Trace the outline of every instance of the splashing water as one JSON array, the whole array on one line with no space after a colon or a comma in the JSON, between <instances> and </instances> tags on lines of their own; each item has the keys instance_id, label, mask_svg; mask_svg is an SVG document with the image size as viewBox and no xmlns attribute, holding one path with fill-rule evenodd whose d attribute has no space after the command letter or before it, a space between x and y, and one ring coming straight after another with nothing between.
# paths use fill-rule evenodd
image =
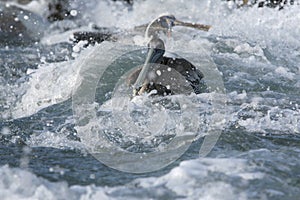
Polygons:
<instances>
[{"instance_id":1,"label":"splashing water","mask_svg":"<svg viewBox=\"0 0 300 200\"><path fill-rule=\"evenodd\" d=\"M299 5L287 6L281 10L266 8L247 7L240 9L230 8L226 2L210 1L182 1L176 0L166 1L154 0L152 1L135 1L132 7L119 2L91 1L83 5L78 1L72 2L72 8L78 11L77 20L57 22L49 27L49 31L34 29L43 32L41 41L23 48L19 47L0 47L0 63L1 67L0 84L0 134L1 175L0 182L0 191L2 199L40 199L44 198L59 199L99 198L104 199L229 199L297 199L300 193L299 175L300 93L300 50ZM209 57L213 62L222 76L226 92L225 96L214 96L220 113L212 113L209 92L189 97L197 109L199 129L193 143L185 154L173 164L156 172L139 175L119 172L103 165L86 150L72 114L72 91L75 87L81 65L99 45L84 47L86 43L82 42L74 46L70 41L71 33L80 30L90 31L93 23L100 27L116 27L121 30L131 31L135 26L147 23L162 13L171 13L181 20L212 25L212 29L207 33L175 26L171 37L165 41L167 50L171 52L183 52L182 56L205 70L205 60L196 63L204 57ZM116 131L106 136L110 141L124 149L134 152L151 151L155 148L163 147L173 138L172 127L179 123L176 119L176 110L163 112L160 106L153 110L154 104L149 104L149 98L142 98L128 104L135 122L155 130L155 134L143 132L146 136L139 139L138 131L131 126L121 114L114 122L121 121L124 128L132 130L123 135ZM102 114L105 122L91 121L98 125L103 123L102 129L111 131L113 126L109 123L109 102L113 95L113 88L120 83L113 79L114 71L107 70L108 75L99 81L96 98L98 115ZM216 119L225 120L225 127L220 138L207 158L198 159L200 149L208 124L215 114ZM164 120L170 120L165 128L169 130L168 134L147 117L151 113L153 117L160 116L158 124ZM125 38L123 43L140 44L143 35L136 35L129 39ZM124 68L118 72L119 78L129 70ZM207 78L207 83L213 84L220 81ZM36 16L43 16L43 13L34 12ZM226 105L222 104L222 99L226 99ZM89 130L94 124L87 124ZM150 106L140 106L141 102Z\"/></svg>"}]
</instances>

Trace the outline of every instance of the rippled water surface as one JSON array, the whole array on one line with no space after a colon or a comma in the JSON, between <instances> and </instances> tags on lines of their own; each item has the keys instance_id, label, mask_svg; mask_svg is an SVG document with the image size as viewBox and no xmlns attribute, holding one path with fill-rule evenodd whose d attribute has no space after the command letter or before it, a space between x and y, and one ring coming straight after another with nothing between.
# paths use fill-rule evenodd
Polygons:
<instances>
[{"instance_id":1,"label":"rippled water surface","mask_svg":"<svg viewBox=\"0 0 300 200\"><path fill-rule=\"evenodd\" d=\"M246 7L238 9L226 2L212 1L181 1L177 0L165 1L154 0L152 1L135 1L132 7L119 2L97 1L90 1L86 4L76 0L71 4L75 18L42 25L44 16L41 10L28 16L32 20L21 20L29 30L22 30L24 43L20 39L13 43L14 38L1 39L0 55L0 196L4 199L198 199L298 199L300 194L300 48L299 5L287 6L280 10L268 8ZM179 52L196 65L205 66L203 58L207 58L210 64L218 69L227 93L220 97L226 99L226 103L220 107L226 121L220 137L211 152L204 158L199 158L199 149L204 139L203 133L206 129L206 120L213 116L213 112L201 112L209 109L208 94L200 94L189 97L201 115L197 124L200 128L193 132L198 138L181 157L167 167L154 172L139 174L123 172L107 167L90 154L81 141L78 126L75 122L72 110L72 95L82 63L101 57L101 44L85 48L84 42L75 45L70 39L72 33L79 30L88 31L95 25L99 27L112 27L119 39L116 45L139 45L143 34L129 32L135 26L147 23L162 13L172 13L180 20L213 25L209 33L181 27L174 27L172 38L166 39L166 49L171 52ZM122 76L128 72L133 64L142 64L145 56L145 49L140 51L133 60L120 59L106 71L98 84L96 95L99 115L105 111L105 106L100 107L113 96L113 88L122 82ZM128 151L144 152L165 143L174 137L170 121L168 133L139 136L130 125L131 135L124 137L107 125L108 130L115 133L106 137ZM6 4L1 4L0 10L16 9L16 14L21 11ZM148 110L144 107L135 111L147 115ZM147 125L147 117L143 116L138 122ZM9 23L16 23L15 19L7 16ZM173 119L176 108L173 114L166 115L166 119ZM205 80L210 84L220 80ZM120 118L120 122L126 122L126 118ZM117 71L115 66L123 64ZM25 10L33 10L28 5Z\"/></svg>"}]
</instances>

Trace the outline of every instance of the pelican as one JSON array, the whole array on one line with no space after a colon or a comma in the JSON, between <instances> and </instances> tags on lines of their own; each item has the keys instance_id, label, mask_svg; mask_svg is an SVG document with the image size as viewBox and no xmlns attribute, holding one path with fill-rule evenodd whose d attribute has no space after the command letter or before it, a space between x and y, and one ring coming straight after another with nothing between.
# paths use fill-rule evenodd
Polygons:
<instances>
[{"instance_id":1,"label":"pelican","mask_svg":"<svg viewBox=\"0 0 300 200\"><path fill-rule=\"evenodd\" d=\"M136 34L141 32L145 32L145 37L146 45L148 42L148 51L146 60L143 67L136 70L128 77L127 82L129 86L133 87L133 95L140 95L144 93L150 93L154 95L189 94L193 92L197 94L205 90L205 85L201 79L205 76L190 62L182 58L176 58L164 56L165 52L165 46L163 41L159 37L159 33L162 32L170 38L174 26L181 26L193 28L204 31L208 31L212 26L207 25L185 22L176 19L174 15L161 15L148 24L135 27L133 31L125 34L123 32L116 29L112 29L100 27L95 27L99 32L75 32L74 35L75 42L79 42L81 40L85 40L92 44L98 42L100 43L106 40L111 41L116 41L124 39L124 37L129 36L132 40L132 34Z\"/></svg>"},{"instance_id":2,"label":"pelican","mask_svg":"<svg viewBox=\"0 0 300 200\"><path fill-rule=\"evenodd\" d=\"M165 46L163 41L159 37L158 32L161 31L165 32L169 37L173 27L177 25L196 28L201 30L208 31L210 26L206 25L189 23L179 21L172 15L163 15L152 21L147 27L145 33L145 37L148 41L149 39L147 57L143 67L138 69L131 74L128 79L128 84L133 87L133 96L140 95L144 93L150 93L156 95L189 94L194 93L199 94L205 89L205 85L202 80L204 76L192 63L182 58L173 58L165 56Z\"/></svg>"}]
</instances>

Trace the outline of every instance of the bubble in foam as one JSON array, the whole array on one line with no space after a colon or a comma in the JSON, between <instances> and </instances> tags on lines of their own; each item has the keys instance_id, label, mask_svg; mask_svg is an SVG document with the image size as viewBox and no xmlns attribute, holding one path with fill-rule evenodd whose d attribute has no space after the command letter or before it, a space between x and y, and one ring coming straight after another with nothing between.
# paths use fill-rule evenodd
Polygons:
<instances>
[{"instance_id":1,"label":"bubble in foam","mask_svg":"<svg viewBox=\"0 0 300 200\"><path fill-rule=\"evenodd\" d=\"M2 128L1 133L3 135L9 135L11 133L10 128L5 126L5 127Z\"/></svg>"}]
</instances>

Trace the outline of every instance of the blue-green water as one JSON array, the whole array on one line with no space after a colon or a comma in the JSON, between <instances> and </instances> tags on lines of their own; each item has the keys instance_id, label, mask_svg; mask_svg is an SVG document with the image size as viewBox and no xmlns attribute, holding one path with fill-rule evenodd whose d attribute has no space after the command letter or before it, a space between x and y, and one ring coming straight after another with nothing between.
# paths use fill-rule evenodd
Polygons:
<instances>
[{"instance_id":1,"label":"blue-green water","mask_svg":"<svg viewBox=\"0 0 300 200\"><path fill-rule=\"evenodd\" d=\"M194 30L174 29L174 40L167 42L171 51L178 48L191 49L194 53L202 47L221 73L226 93L227 102L223 109L226 110L226 122L221 135L213 149L206 158L198 158L199 149L204 139L200 136L180 158L167 167L155 172L140 174L126 173L112 169L104 165L87 151L80 141L72 111L71 89L76 80L76 68L96 47L91 47L78 51L64 34L72 26L71 30L88 20L100 26L106 26L110 23L124 29L153 19L150 2L139 1L130 9L119 3L111 4L92 2L93 8L90 13L83 9L82 13L83 17L74 22L62 22L52 26L40 42L23 45L0 46L0 131L0 195L5 199L42 199L46 197L50 199L245 199L298 199L300 192L300 112L299 108L300 84L300 51L298 19L300 8L296 5L280 11L267 8L230 9L226 4L207 1L192 1L184 7L180 1L161 2L151 1L160 5L155 12L156 16L171 9L178 18L210 24L214 27L209 33L198 32ZM106 101L112 95L111 86L115 84L114 74L108 74L99 81L102 86L98 88L98 101ZM111 18L106 16L108 11L116 13ZM50 38L56 42L50 44L44 41ZM198 95L199 102L206 96ZM134 146L138 144L133 143L125 144ZM81 27L87 31L89 27ZM102 17L103 21L96 21ZM117 73L126 73L121 70Z\"/></svg>"}]
</instances>

